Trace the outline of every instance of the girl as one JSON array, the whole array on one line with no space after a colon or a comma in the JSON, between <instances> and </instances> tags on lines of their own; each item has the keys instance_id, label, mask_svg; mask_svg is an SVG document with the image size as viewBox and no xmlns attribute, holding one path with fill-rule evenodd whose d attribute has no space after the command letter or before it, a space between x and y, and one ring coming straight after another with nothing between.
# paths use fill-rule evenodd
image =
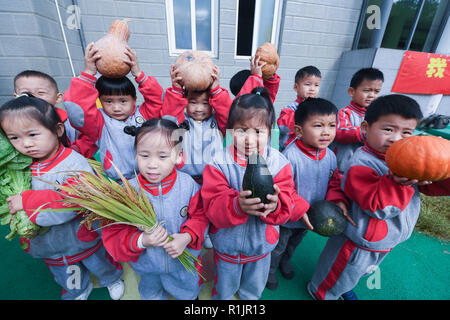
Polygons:
<instances>
[{"instance_id":1,"label":"girl","mask_svg":"<svg viewBox=\"0 0 450 320\"><path fill-rule=\"evenodd\" d=\"M164 229L161 225L150 232L144 232L135 227L123 224L117 224L108 226L103 229L102 238L108 251L117 261L128 261L140 277L139 290L142 299L167 299L169 294L177 299L189 300L196 298L201 288L201 279L187 271L177 259L188 245L189 251L200 258L200 252L208 222L207 218L203 215L202 205L198 184L187 174L177 171L175 167L181 160L181 147L182 133L178 132L178 126L170 120L155 118L144 123L136 132L135 144L136 148L136 158L140 174L129 182L137 189L142 186L156 213L157 219L160 223L164 222ZM168 242L168 234L172 234L173 240Z\"/></svg>"},{"instance_id":2,"label":"girl","mask_svg":"<svg viewBox=\"0 0 450 320\"><path fill-rule=\"evenodd\" d=\"M21 153L32 157L34 161L31 166L32 175L31 190L25 191L20 194L7 198L9 209L12 214L24 209L32 222L40 226L49 228L32 239L21 239L22 243L27 242L27 252L35 258L43 258L58 284L63 287L62 299L87 299L92 287L90 280L90 271L98 277L100 285L108 287L111 297L116 300L123 296L124 287L123 282L120 278L122 274L121 266L113 262L103 247L99 234L94 231L88 231L84 225L80 226L80 216L74 211L69 210L62 212L41 212L33 213L36 209L45 204L62 198L50 184L42 181L70 183L66 170L79 170L92 171L86 159L75 151L65 146L66 141L64 129L64 125L53 106L41 99L27 96L22 96L4 104L0 110L0 126L14 147ZM52 203L51 208L68 208L60 203Z\"/></svg>"},{"instance_id":3,"label":"girl","mask_svg":"<svg viewBox=\"0 0 450 320\"><path fill-rule=\"evenodd\" d=\"M131 66L131 73L134 77L144 98L144 103L136 108L136 91L132 82L126 77L112 79L101 76L98 80L95 76L97 72L95 63L100 57L98 50L92 42L86 47L85 62L85 69L79 77L72 79L71 85L64 97L64 104L68 113L70 121L74 127L94 141L99 148L101 162L107 175L118 180L119 176L110 161L112 160L126 178L132 178L137 167L134 157L133 138L124 132L126 126L140 126L147 119L159 117L162 103L162 97L163 89L157 82L155 78L146 75L140 70L135 52L127 47L128 60L124 61ZM98 96L103 108L97 108L96 102Z\"/></svg>"},{"instance_id":4,"label":"girl","mask_svg":"<svg viewBox=\"0 0 450 320\"><path fill-rule=\"evenodd\" d=\"M235 99L231 107L226 128L231 131L232 144L214 157L214 161L206 166L203 173L203 184L201 192L205 212L211 223L209 232L215 251L215 284L212 295L214 299L232 299L236 291L241 299L256 299L260 297L266 283L270 265L270 253L276 246L278 239L278 225L297 220L305 213L309 206L301 197L295 194L291 167L286 158L268 144L270 137L270 132L275 120L274 109L267 90L259 87L254 89L251 94L242 95ZM273 176L275 193L267 196L269 204L263 204L260 198L251 198L251 191L242 190L242 181L246 169L248 156L256 151L265 158L269 169Z\"/></svg>"}]
</instances>

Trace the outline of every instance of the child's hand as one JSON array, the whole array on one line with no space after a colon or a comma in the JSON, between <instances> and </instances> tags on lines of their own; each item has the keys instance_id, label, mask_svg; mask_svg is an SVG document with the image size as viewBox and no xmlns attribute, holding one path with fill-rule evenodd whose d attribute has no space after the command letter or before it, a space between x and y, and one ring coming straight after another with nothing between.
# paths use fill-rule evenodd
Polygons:
<instances>
[{"instance_id":1,"label":"child's hand","mask_svg":"<svg viewBox=\"0 0 450 320\"><path fill-rule=\"evenodd\" d=\"M339 207L343 212L343 214L347 221L349 221L355 228L356 226L356 224L351 218L348 214L348 210L346 204L342 201L340 201L334 204Z\"/></svg>"},{"instance_id":2,"label":"child's hand","mask_svg":"<svg viewBox=\"0 0 450 320\"><path fill-rule=\"evenodd\" d=\"M85 54L84 58L85 66L84 72L89 74L94 76L97 72L96 61L101 58L101 56L98 52L98 49L92 41L90 44L88 44L85 50Z\"/></svg>"},{"instance_id":3,"label":"child's hand","mask_svg":"<svg viewBox=\"0 0 450 320\"><path fill-rule=\"evenodd\" d=\"M170 68L170 75L172 83L173 86L179 88L183 88L183 80L174 64L172 64Z\"/></svg>"},{"instance_id":4,"label":"child's hand","mask_svg":"<svg viewBox=\"0 0 450 320\"><path fill-rule=\"evenodd\" d=\"M212 76L213 80L211 84L210 89L214 89L218 87L219 85L219 81L220 71L216 64L213 69L213 71Z\"/></svg>"},{"instance_id":5,"label":"child's hand","mask_svg":"<svg viewBox=\"0 0 450 320\"><path fill-rule=\"evenodd\" d=\"M257 58L254 56L250 59L250 68L252 76L254 74L255 74L261 77L262 77L262 69L266 64L266 62L262 62L259 65L260 59L259 55Z\"/></svg>"},{"instance_id":6,"label":"child's hand","mask_svg":"<svg viewBox=\"0 0 450 320\"><path fill-rule=\"evenodd\" d=\"M421 186L428 185L432 183L432 181L420 181L416 179L411 179L404 177L399 176L395 174L391 171L389 169L389 174L396 183L406 186L410 186L414 184Z\"/></svg>"},{"instance_id":7,"label":"child's hand","mask_svg":"<svg viewBox=\"0 0 450 320\"><path fill-rule=\"evenodd\" d=\"M267 204L264 204L264 210L263 215L264 217L268 215L270 213L276 210L278 203L278 196L280 192L280 191L279 187L275 184L273 186L275 193L271 195L272 194L270 194L266 196L269 201L271 201Z\"/></svg>"},{"instance_id":8,"label":"child's hand","mask_svg":"<svg viewBox=\"0 0 450 320\"><path fill-rule=\"evenodd\" d=\"M157 226L155 229L150 232L144 232L142 238L142 245L145 247L153 247L164 246L169 240L167 230L161 226Z\"/></svg>"},{"instance_id":9,"label":"child's hand","mask_svg":"<svg viewBox=\"0 0 450 320\"><path fill-rule=\"evenodd\" d=\"M311 223L310 223L308 215L305 213L299 221L302 221L305 226L310 230L313 230L314 229Z\"/></svg>"},{"instance_id":10,"label":"child's hand","mask_svg":"<svg viewBox=\"0 0 450 320\"><path fill-rule=\"evenodd\" d=\"M267 205L263 203L260 198L246 198L252 195L250 190L244 190L240 192L238 199L240 207L246 214L266 217L270 213L276 210L278 201L278 195L280 191L279 187L277 185L273 185L275 192L273 195L267 195L267 199L270 201Z\"/></svg>"},{"instance_id":11,"label":"child's hand","mask_svg":"<svg viewBox=\"0 0 450 320\"><path fill-rule=\"evenodd\" d=\"M136 78L141 74L141 70L138 63L136 51L133 51L127 44L125 54L129 59L123 61L130 66L132 75Z\"/></svg>"},{"instance_id":12,"label":"child's hand","mask_svg":"<svg viewBox=\"0 0 450 320\"><path fill-rule=\"evenodd\" d=\"M191 234L187 233L175 233L177 234L172 234L172 236L173 240L165 244L163 247L170 256L175 259L179 257L183 252L187 246L192 240Z\"/></svg>"},{"instance_id":13,"label":"child's hand","mask_svg":"<svg viewBox=\"0 0 450 320\"><path fill-rule=\"evenodd\" d=\"M11 196L6 199L6 201L8 204L9 210L11 214L15 214L17 212L21 210L23 210L22 197L19 193L18 195Z\"/></svg>"}]
</instances>

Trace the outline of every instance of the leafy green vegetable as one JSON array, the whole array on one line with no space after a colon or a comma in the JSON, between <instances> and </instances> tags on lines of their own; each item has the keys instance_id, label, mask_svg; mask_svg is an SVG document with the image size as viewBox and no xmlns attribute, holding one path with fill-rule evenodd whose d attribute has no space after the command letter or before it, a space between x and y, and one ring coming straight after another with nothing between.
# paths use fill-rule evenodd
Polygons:
<instances>
[{"instance_id":1,"label":"leafy green vegetable","mask_svg":"<svg viewBox=\"0 0 450 320\"><path fill-rule=\"evenodd\" d=\"M16 195L31 188L31 171L29 167L32 162L32 158L24 155L16 150L2 132L0 132L0 216L0 224L3 225L9 224L11 232L5 238L9 240L13 239L16 234L23 238L31 239L38 233L39 227L29 220L28 216L22 209L13 215L10 214L6 200L9 196Z\"/></svg>"}]
</instances>

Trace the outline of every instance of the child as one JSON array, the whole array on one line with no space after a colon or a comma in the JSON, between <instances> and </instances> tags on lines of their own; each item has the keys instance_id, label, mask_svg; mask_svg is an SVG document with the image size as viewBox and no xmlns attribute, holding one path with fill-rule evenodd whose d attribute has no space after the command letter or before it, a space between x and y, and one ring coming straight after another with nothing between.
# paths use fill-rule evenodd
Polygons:
<instances>
[{"instance_id":1,"label":"child","mask_svg":"<svg viewBox=\"0 0 450 320\"><path fill-rule=\"evenodd\" d=\"M103 247L99 234L94 231L89 231L84 225L80 226L81 217L76 212L69 209L63 212L33 212L38 208L47 203L62 199L53 186L43 181L63 183L71 183L66 170L82 170L92 172L87 160L82 156L71 149L64 146L64 126L54 107L43 100L35 97L22 96L4 104L0 111L0 124L7 137L15 148L21 153L33 158L31 169L32 173L31 190L7 198L9 209L12 214L24 209L32 222L48 229L32 239L21 239L21 243L27 242L27 251L33 258L43 258L58 284L63 287L62 299L87 299L92 288L90 280L90 271L99 279L100 286L107 286L112 299L116 300L120 298L124 291L124 284L120 278L122 274L121 266L114 263ZM50 208L68 208L61 204L51 203ZM75 271L79 278L74 278Z\"/></svg>"},{"instance_id":2,"label":"child","mask_svg":"<svg viewBox=\"0 0 450 320\"><path fill-rule=\"evenodd\" d=\"M133 226L122 224L108 226L103 229L102 236L106 248L117 261L129 261L132 267L140 277L139 291L142 299L167 299L169 294L177 299L188 300L196 299L201 288L201 279L187 271L180 262L175 259L181 254L186 247L194 256L199 257L205 232L209 221L203 214L199 186L188 174L178 171L175 167L181 160L181 146L182 134L178 131L179 127L170 120L155 118L144 123L136 132L136 157L140 173L137 178L130 179L130 184L138 190L141 185L153 206L159 222L164 222L164 229L161 225L151 232L144 232ZM167 234L172 234L173 240L169 242Z\"/></svg>"},{"instance_id":3,"label":"child","mask_svg":"<svg viewBox=\"0 0 450 320\"><path fill-rule=\"evenodd\" d=\"M293 140L295 139L293 128L295 124L294 115L300 103L309 97L314 98L318 97L321 80L321 73L315 66L307 66L298 70L295 76L294 90L297 94L297 97L295 101L281 110L277 123L280 131L280 135L279 142L281 151Z\"/></svg>"},{"instance_id":4,"label":"child","mask_svg":"<svg viewBox=\"0 0 450 320\"><path fill-rule=\"evenodd\" d=\"M147 119L159 117L162 101L162 88L153 77L145 75L139 68L136 53L128 47L126 53L129 60L124 61L131 66L131 73L139 85L139 89L144 97L144 103L137 108L136 103L136 89L127 77L111 79L102 76L97 80L95 75L97 71L95 63L100 57L93 42L86 47L85 60L85 69L80 76L72 79L71 85L65 94L64 103L72 125L94 141L99 149L101 163L107 175L115 179L120 179L111 162L115 164L126 178L132 178L137 167L134 157L133 137L124 132L126 127L139 126ZM96 102L98 96L103 108L97 108Z\"/></svg>"},{"instance_id":5,"label":"child","mask_svg":"<svg viewBox=\"0 0 450 320\"><path fill-rule=\"evenodd\" d=\"M63 93L59 92L57 84L53 77L43 72L32 70L25 70L16 75L14 79L14 97L20 96L26 93L42 99L54 106L64 101L63 100ZM67 115L67 112L61 108L54 108L57 112L64 124L66 135L71 148L72 148L87 158L89 158L93 156L97 149L94 143L80 133L71 125ZM77 144L73 144L76 140Z\"/></svg>"},{"instance_id":6,"label":"child","mask_svg":"<svg viewBox=\"0 0 450 320\"><path fill-rule=\"evenodd\" d=\"M381 90L384 79L383 73L379 70L374 68L363 68L356 72L352 77L348 93L351 98L350 104L339 111L337 129L335 141L330 148L336 153L338 168L341 173L345 171L347 163L355 151L364 144L364 138L360 126L363 120L367 108L378 96Z\"/></svg>"},{"instance_id":7,"label":"child","mask_svg":"<svg viewBox=\"0 0 450 320\"><path fill-rule=\"evenodd\" d=\"M231 299L236 292L241 299L256 299L260 297L266 283L270 265L270 253L276 246L278 239L278 225L297 220L305 213L309 206L303 199L295 194L291 165L286 158L268 145L271 129L274 124L275 116L272 103L266 88L254 88L251 94L241 95L235 99L231 107L226 127L231 131L232 143L215 156L214 161L206 166L203 173L203 183L201 191L205 212L211 223L209 233L215 252L215 283L212 294L214 299ZM274 195L267 195L268 204L262 203L262 199L251 197L251 191L241 189L248 156L256 151L266 160L268 168L274 178Z\"/></svg>"},{"instance_id":8,"label":"child","mask_svg":"<svg viewBox=\"0 0 450 320\"><path fill-rule=\"evenodd\" d=\"M378 98L368 108L361 126L362 132L365 136L365 145L357 150L349 162L342 183L342 189L350 200L350 210L352 219L356 222L356 227L348 224L344 233L329 239L320 257L311 281L307 287L314 298L321 299L358 299L352 290L363 275L379 265L389 252L396 246L410 237L418 218L420 210L420 192L433 196L450 195L450 179L434 182L412 180L392 174L386 164L385 159L386 150L393 142L412 135L418 121L422 116L419 106L415 100L403 95L392 94Z\"/></svg>"},{"instance_id":9,"label":"child","mask_svg":"<svg viewBox=\"0 0 450 320\"><path fill-rule=\"evenodd\" d=\"M296 139L285 148L283 155L291 162L296 192L304 199L311 204L319 200L326 200L335 202L343 211L346 217L348 203L343 193L340 189L340 180L337 169L336 158L333 152L327 148L334 139L336 131L336 117L338 111L334 104L324 99L318 98L308 98L300 103L295 113L295 124L293 129ZM289 260L306 233L307 229L313 229L305 213L301 221L288 223L280 227L280 238L277 246L272 253L270 271L266 287L272 290L276 289L278 285L276 270L279 266L281 273L286 279L293 279L294 271Z\"/></svg>"}]
</instances>

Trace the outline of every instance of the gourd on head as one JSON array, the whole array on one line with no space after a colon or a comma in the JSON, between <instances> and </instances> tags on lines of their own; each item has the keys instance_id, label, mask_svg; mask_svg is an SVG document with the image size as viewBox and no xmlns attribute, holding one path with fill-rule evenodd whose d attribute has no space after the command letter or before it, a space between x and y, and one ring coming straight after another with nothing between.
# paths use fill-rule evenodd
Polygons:
<instances>
[{"instance_id":1,"label":"gourd on head","mask_svg":"<svg viewBox=\"0 0 450 320\"><path fill-rule=\"evenodd\" d=\"M436 181L446 179L450 177L450 141L440 137L430 136L412 136L401 139L393 143L388 149L386 153L386 164L393 173L399 176L411 179L416 179L420 181Z\"/></svg>"},{"instance_id":2,"label":"gourd on head","mask_svg":"<svg viewBox=\"0 0 450 320\"><path fill-rule=\"evenodd\" d=\"M258 48L255 54L255 58L260 57L260 62L266 62L266 65L262 69L262 75L263 79L269 79L274 75L278 68L280 60L277 51L276 47L270 42L266 42Z\"/></svg>"},{"instance_id":3,"label":"gourd on head","mask_svg":"<svg viewBox=\"0 0 450 320\"><path fill-rule=\"evenodd\" d=\"M195 50L187 50L178 57L175 62L175 66L183 80L184 88L189 91L203 91L209 88L213 80L212 76L214 67L215 65L209 55L203 52Z\"/></svg>"},{"instance_id":4,"label":"gourd on head","mask_svg":"<svg viewBox=\"0 0 450 320\"><path fill-rule=\"evenodd\" d=\"M128 59L125 53L128 40L130 36L129 28L127 22L132 19L125 19L123 20L115 20L110 27L107 34L97 41L95 44L101 57L96 63L97 70L104 76L110 78L119 78L124 76L130 72L131 67L123 61Z\"/></svg>"}]
</instances>

